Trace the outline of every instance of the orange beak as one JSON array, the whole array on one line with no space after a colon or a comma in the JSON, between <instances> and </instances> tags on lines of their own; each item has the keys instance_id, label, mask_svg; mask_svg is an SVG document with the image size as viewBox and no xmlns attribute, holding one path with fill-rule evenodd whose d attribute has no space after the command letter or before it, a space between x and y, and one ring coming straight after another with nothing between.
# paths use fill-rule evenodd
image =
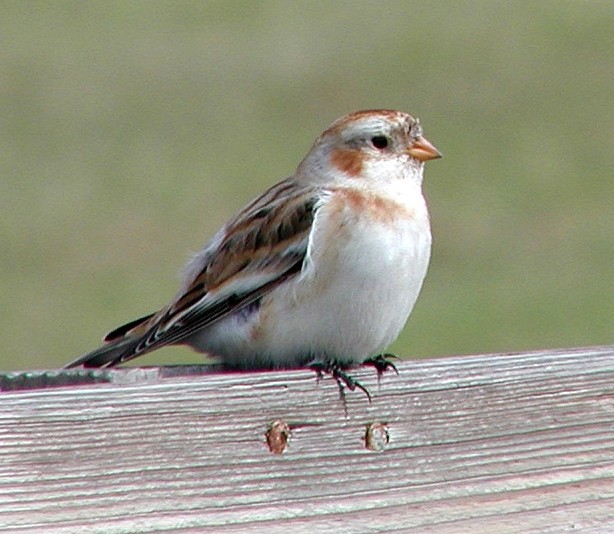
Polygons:
<instances>
[{"instance_id":1,"label":"orange beak","mask_svg":"<svg viewBox=\"0 0 614 534\"><path fill-rule=\"evenodd\" d=\"M424 162L430 160L442 157L442 155L428 140L421 136L418 136L412 143L407 150L407 153L414 158Z\"/></svg>"}]
</instances>

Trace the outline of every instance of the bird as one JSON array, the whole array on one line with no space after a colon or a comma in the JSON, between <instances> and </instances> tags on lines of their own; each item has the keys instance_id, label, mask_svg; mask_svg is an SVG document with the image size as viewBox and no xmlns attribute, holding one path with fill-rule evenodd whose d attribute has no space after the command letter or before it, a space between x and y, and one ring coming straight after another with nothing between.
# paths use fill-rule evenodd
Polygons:
<instances>
[{"instance_id":1,"label":"bird","mask_svg":"<svg viewBox=\"0 0 614 534\"><path fill-rule=\"evenodd\" d=\"M336 120L319 135L292 175L268 189L233 216L185 266L180 289L169 303L158 311L122 325L104 336L104 345L68 363L65 367L113 367L167 345L183 344L218 359L224 368L242 370L309 368L332 375L341 387L366 389L345 371L362 363L375 366L379 374L394 366L383 350L399 336L418 298L429 264L432 242L429 213L422 191L424 162L441 157L439 150L424 137L421 122L405 112L387 109L355 111Z\"/></svg>"}]
</instances>

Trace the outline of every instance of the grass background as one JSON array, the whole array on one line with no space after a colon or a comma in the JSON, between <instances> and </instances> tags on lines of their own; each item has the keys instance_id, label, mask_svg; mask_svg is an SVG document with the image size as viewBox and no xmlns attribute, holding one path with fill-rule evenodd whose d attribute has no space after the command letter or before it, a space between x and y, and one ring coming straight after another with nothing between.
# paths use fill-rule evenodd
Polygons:
<instances>
[{"instance_id":1,"label":"grass background","mask_svg":"<svg viewBox=\"0 0 614 534\"><path fill-rule=\"evenodd\" d=\"M614 238L613 187L614 139L614 10L610 1L327 2L67 1L3 1L0 22L0 307L0 370L55 367L96 346L105 331L163 305L177 289L179 267L237 210L266 187L291 173L318 133L337 117L360 108L402 108L421 118L427 137L443 151L445 158L427 165L425 187L432 213L434 248L430 272L413 316L392 350L404 357L413 357L610 343L614 341ZM186 349L168 348L137 361L142 364L200 361Z\"/></svg>"}]
</instances>

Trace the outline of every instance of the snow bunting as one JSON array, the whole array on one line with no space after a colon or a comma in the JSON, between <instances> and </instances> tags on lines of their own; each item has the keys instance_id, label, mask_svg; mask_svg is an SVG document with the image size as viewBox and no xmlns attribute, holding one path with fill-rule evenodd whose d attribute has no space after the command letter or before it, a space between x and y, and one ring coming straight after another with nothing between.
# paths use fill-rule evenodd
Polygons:
<instances>
[{"instance_id":1,"label":"snow bunting","mask_svg":"<svg viewBox=\"0 0 614 534\"><path fill-rule=\"evenodd\" d=\"M294 174L269 189L234 216L186 266L181 289L167 306L155 313L130 322L108 333L101 347L69 363L67 367L108 367L125 362L166 345L183 344L218 358L225 367L239 369L293 368L310 365L329 373L353 389L358 384L342 371L365 360L375 365L380 372L393 365L377 355L397 337L406 322L421 289L430 258L431 236L427 207L421 191L424 162L441 156L437 149L423 137L420 121L403 112L388 110L359 111L338 119L318 137Z\"/></svg>"}]
</instances>

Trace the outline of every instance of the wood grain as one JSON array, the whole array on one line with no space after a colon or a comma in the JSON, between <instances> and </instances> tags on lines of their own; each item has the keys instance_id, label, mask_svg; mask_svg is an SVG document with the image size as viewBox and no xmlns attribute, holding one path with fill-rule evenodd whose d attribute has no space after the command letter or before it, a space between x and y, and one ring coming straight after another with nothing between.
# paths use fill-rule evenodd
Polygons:
<instances>
[{"instance_id":1,"label":"wood grain","mask_svg":"<svg viewBox=\"0 0 614 534\"><path fill-rule=\"evenodd\" d=\"M361 392L347 392L347 418L335 383L327 378L318 383L311 371L220 373L203 366L107 371L99 375L77 371L5 374L0 383L5 390L0 396L0 532L90 533L185 532L407 532L411 533L514 532L614 532L614 346L520 354L469 356L400 363L400 376L385 374L379 389L372 369L361 369L354 373L373 393L371 406ZM284 454L272 453L264 436L274 421L283 421L291 430ZM366 425L384 423L391 441L379 440L380 453L366 447Z\"/></svg>"}]
</instances>

